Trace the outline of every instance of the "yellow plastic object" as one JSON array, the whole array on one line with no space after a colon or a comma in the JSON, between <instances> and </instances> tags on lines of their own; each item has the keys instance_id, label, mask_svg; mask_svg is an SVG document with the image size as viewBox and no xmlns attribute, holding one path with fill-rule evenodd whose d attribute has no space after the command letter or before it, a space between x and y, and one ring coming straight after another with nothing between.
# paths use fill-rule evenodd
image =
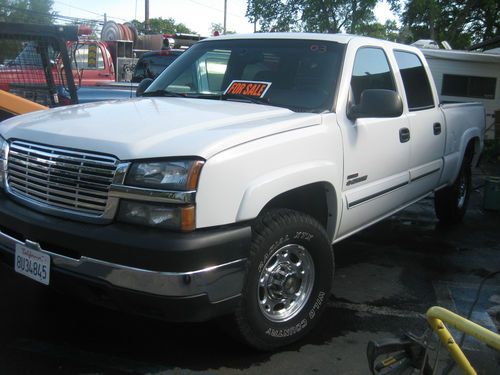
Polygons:
<instances>
[{"instance_id":1,"label":"yellow plastic object","mask_svg":"<svg viewBox=\"0 0 500 375\"><path fill-rule=\"evenodd\" d=\"M32 112L34 111L48 109L48 107L39 104L4 91L5 90L0 90L0 110L2 110L10 113L16 115Z\"/></svg>"},{"instance_id":2,"label":"yellow plastic object","mask_svg":"<svg viewBox=\"0 0 500 375\"><path fill-rule=\"evenodd\" d=\"M497 350L500 350L500 335L490 331L481 326L466 319L442 307L434 306L429 309L426 314L429 323L434 332L436 332L441 342L447 349L452 357L464 372L466 375L476 375L476 372L456 342L451 334L445 326L443 322L465 333L474 337L480 341Z\"/></svg>"}]
</instances>

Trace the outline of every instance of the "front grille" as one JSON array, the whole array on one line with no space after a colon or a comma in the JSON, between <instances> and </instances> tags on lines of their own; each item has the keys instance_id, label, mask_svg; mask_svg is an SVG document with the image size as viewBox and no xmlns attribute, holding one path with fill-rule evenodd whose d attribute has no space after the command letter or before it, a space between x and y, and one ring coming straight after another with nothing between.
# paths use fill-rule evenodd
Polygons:
<instances>
[{"instance_id":1,"label":"front grille","mask_svg":"<svg viewBox=\"0 0 500 375\"><path fill-rule=\"evenodd\" d=\"M117 161L114 157L30 143L22 141L13 141L10 145L8 156L7 173L7 180L10 191L19 197L35 201L57 209L67 209L88 215L100 216L104 213L107 203L109 190L117 165Z\"/></svg>"}]
</instances>

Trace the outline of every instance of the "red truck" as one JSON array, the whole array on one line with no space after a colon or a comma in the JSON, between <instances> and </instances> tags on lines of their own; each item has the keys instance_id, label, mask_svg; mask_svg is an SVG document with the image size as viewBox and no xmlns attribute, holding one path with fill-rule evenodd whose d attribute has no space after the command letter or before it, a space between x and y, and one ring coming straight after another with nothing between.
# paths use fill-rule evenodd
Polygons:
<instances>
[{"instance_id":1,"label":"red truck","mask_svg":"<svg viewBox=\"0 0 500 375\"><path fill-rule=\"evenodd\" d=\"M111 99L124 97L121 91L126 89L131 92L132 85L124 82L138 82L143 78L153 78L185 50L180 47L186 48L198 41L200 37L195 35L173 34L146 35L132 37L127 32L125 36L115 35L118 40L97 41L89 39L88 35L92 30L88 27L71 27L72 35L66 34L67 38L57 48L43 35L56 33L65 27L16 24L5 24L0 29L0 41L11 43L16 48L6 53L0 53L0 89L51 107L63 104L72 104L80 101L80 93L85 97L84 102L96 100L95 93L79 92L74 89L74 99L67 99L72 96L68 77L78 87L84 87L83 92L99 85L97 100ZM142 54L145 59L140 60L135 73L136 63ZM155 52L147 53L152 49L158 50ZM110 36L103 33L105 38ZM121 40L118 38L135 40Z\"/></svg>"},{"instance_id":2,"label":"red truck","mask_svg":"<svg viewBox=\"0 0 500 375\"><path fill-rule=\"evenodd\" d=\"M4 90L43 105L52 107L60 105L57 92L59 87L64 87L70 95L69 103L77 103L76 89L67 46L78 41L78 27L71 26L39 25L1 22L0 27L0 40L2 47L0 51L0 89Z\"/></svg>"}]
</instances>

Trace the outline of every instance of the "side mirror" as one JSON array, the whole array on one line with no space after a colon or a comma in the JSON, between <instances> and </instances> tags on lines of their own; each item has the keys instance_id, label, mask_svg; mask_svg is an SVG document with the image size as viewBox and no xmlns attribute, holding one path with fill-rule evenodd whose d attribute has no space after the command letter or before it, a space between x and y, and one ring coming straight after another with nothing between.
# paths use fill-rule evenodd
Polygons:
<instances>
[{"instance_id":1,"label":"side mirror","mask_svg":"<svg viewBox=\"0 0 500 375\"><path fill-rule=\"evenodd\" d=\"M153 79L149 78L144 78L139 84L136 90L136 96L139 97L143 95L143 94L153 81Z\"/></svg>"},{"instance_id":2,"label":"side mirror","mask_svg":"<svg viewBox=\"0 0 500 375\"><path fill-rule=\"evenodd\" d=\"M402 115L403 111L403 107L402 100L398 93L392 90L378 89L367 89L362 92L359 105L354 105L348 110L347 117L352 120L360 118L381 118L398 117Z\"/></svg>"}]
</instances>

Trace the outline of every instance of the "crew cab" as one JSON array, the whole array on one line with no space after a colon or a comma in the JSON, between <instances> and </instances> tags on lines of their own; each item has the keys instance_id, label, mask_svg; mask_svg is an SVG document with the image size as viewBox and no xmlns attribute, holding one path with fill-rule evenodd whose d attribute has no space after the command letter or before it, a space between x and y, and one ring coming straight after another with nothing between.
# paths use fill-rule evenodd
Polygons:
<instances>
[{"instance_id":1,"label":"crew cab","mask_svg":"<svg viewBox=\"0 0 500 375\"><path fill-rule=\"evenodd\" d=\"M477 162L483 146L485 119L483 105L473 103L441 105L424 55L414 47L352 35L289 33L263 33L209 38L195 44L166 69L138 99L55 108L6 120L1 125L0 259L21 275L101 305L176 321L201 321L228 314L223 324L232 327L248 345L268 351L301 339L317 323L332 290L334 265L333 244L433 193L438 220L453 224L464 217L471 188L471 166Z\"/></svg>"}]
</instances>

